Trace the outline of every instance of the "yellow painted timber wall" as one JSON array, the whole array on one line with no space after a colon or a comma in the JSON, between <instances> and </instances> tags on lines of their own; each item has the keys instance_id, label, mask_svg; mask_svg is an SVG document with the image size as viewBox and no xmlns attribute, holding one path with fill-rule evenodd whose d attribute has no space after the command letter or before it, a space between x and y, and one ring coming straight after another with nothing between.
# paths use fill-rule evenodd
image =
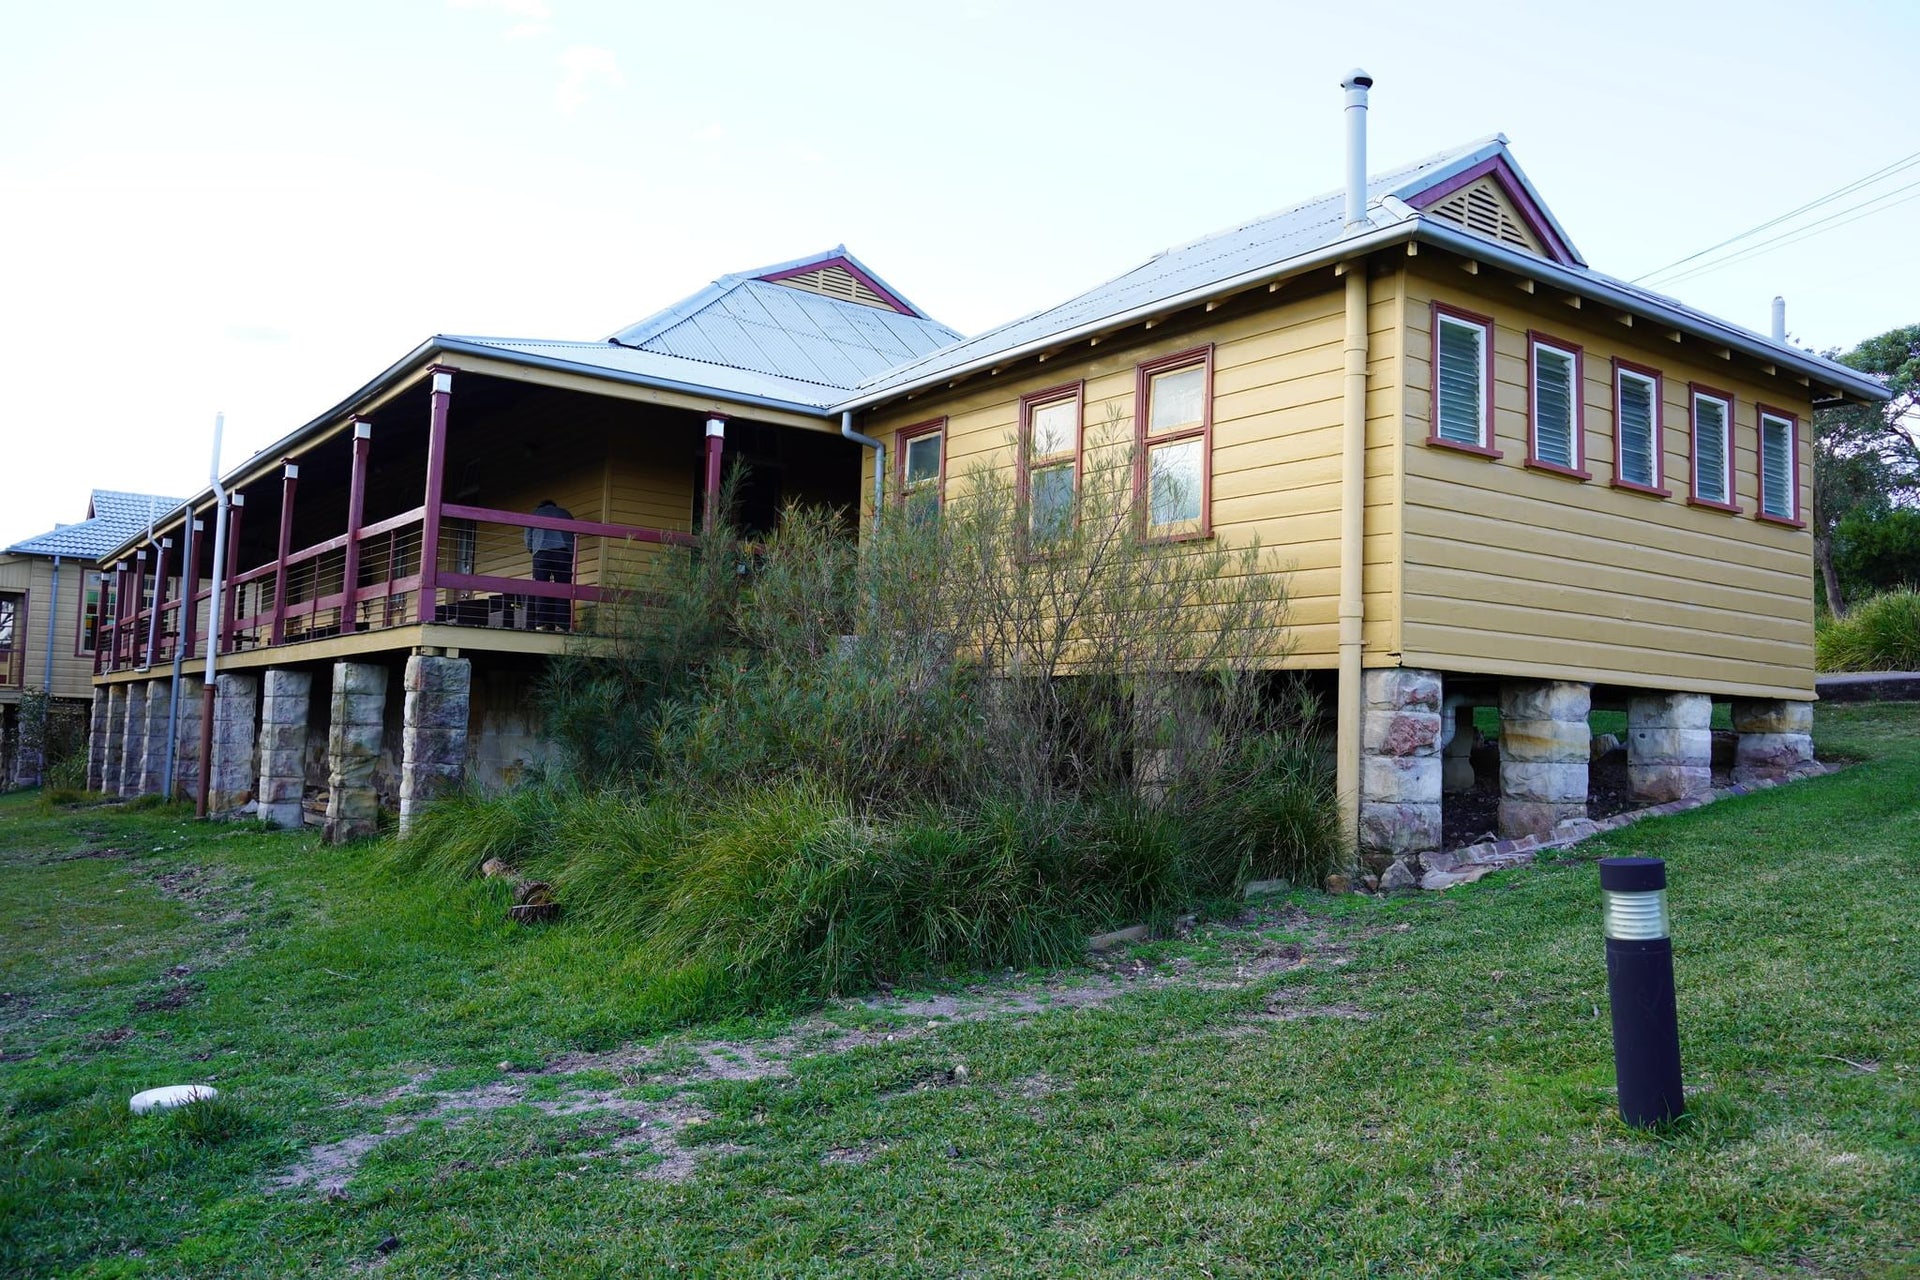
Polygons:
<instances>
[{"instance_id":1,"label":"yellow painted timber wall","mask_svg":"<svg viewBox=\"0 0 1920 1280\"><path fill-rule=\"evenodd\" d=\"M93 567L84 561L62 558L56 592L51 557L0 554L0 592L25 594L25 599L17 619L15 645L23 652L20 661L21 685L6 687L10 697L22 688L40 689L46 684L47 632L50 608L55 609L53 644L53 695L62 698L91 698L92 656L76 654L83 580L92 579Z\"/></svg>"},{"instance_id":2,"label":"yellow painted timber wall","mask_svg":"<svg viewBox=\"0 0 1920 1280\"><path fill-rule=\"evenodd\" d=\"M1629 328L1593 304L1577 310L1560 300L1466 274L1451 260L1420 259L1407 278L1404 658L1406 666L1491 674L1564 678L1666 690L1804 698L1814 693L1811 533L1757 521L1756 401L1799 416L1799 493L1803 516L1811 490L1811 406L1807 387L1691 340L1678 343L1644 321ZM1495 461L1429 445L1431 304L1435 298L1494 318L1496 443L1504 456ZM1527 469L1528 329L1583 346L1586 468L1593 479L1583 482ZM1614 488L1613 357L1657 368L1663 373L1662 470L1665 500ZM1690 380L1733 393L1737 515L1690 506Z\"/></svg>"},{"instance_id":3,"label":"yellow painted timber wall","mask_svg":"<svg viewBox=\"0 0 1920 1280\"><path fill-rule=\"evenodd\" d=\"M1137 364L1211 341L1214 345L1212 515L1215 540L1230 548L1258 541L1270 566L1289 569L1289 636L1277 639L1271 654L1289 666L1330 667L1337 665L1344 316L1343 285L1329 272L1230 301L1212 314L1183 318L1146 332L1138 328L1036 365L1030 361L997 377L887 407L863 427L888 443L888 493L895 493L897 430L947 416L947 494L960 494L975 468L1012 469L1021 395L1085 379L1084 421L1090 442L1116 434L1123 450L1132 439ZM1390 272L1370 280L1365 533L1366 661L1372 666L1395 662L1399 477L1401 278ZM869 450L863 468L862 502L870 504L873 458Z\"/></svg>"}]
</instances>

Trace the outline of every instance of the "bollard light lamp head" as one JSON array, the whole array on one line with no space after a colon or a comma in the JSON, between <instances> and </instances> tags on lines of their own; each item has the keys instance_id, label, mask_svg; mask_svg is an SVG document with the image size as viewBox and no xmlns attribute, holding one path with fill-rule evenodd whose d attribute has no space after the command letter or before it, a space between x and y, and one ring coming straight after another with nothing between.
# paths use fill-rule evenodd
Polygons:
<instances>
[{"instance_id":1,"label":"bollard light lamp head","mask_svg":"<svg viewBox=\"0 0 1920 1280\"><path fill-rule=\"evenodd\" d=\"M1666 895L1666 876L1664 860L1656 858L1622 857L1603 859L1599 862L1603 904L1603 924L1606 938L1627 941L1651 941L1670 937L1670 923Z\"/></svg>"}]
</instances>

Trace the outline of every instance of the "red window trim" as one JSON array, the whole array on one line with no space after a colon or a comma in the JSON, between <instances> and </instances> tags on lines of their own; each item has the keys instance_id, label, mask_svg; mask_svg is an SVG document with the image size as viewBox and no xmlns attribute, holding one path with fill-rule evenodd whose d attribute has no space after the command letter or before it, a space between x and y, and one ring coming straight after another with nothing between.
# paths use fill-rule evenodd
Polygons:
<instances>
[{"instance_id":1,"label":"red window trim","mask_svg":"<svg viewBox=\"0 0 1920 1280\"><path fill-rule=\"evenodd\" d=\"M12 641L5 647L0 647L0 687L24 689L29 688L27 676L29 622L28 618L31 593L30 587L16 591L0 592L0 596L18 599L14 611ZM12 667L12 654L20 653L20 682L16 685L7 685L6 681Z\"/></svg>"},{"instance_id":2,"label":"red window trim","mask_svg":"<svg viewBox=\"0 0 1920 1280\"><path fill-rule=\"evenodd\" d=\"M1805 529L1807 524L1800 514L1804 509L1801 500L1799 472L1800 458L1800 440L1799 415L1761 403L1756 403L1756 450L1757 498L1755 520L1790 528ZM1789 495L1792 517L1782 517L1766 512L1765 455L1765 420L1769 416L1785 421L1789 426Z\"/></svg>"},{"instance_id":3,"label":"red window trim","mask_svg":"<svg viewBox=\"0 0 1920 1280\"><path fill-rule=\"evenodd\" d=\"M907 496L906 475L907 446L914 439L937 432L941 435L938 476L934 482L934 495L936 506L943 506L947 474L946 433L948 418L944 416L897 429L895 433L895 505L903 505Z\"/></svg>"},{"instance_id":4,"label":"red window trim","mask_svg":"<svg viewBox=\"0 0 1920 1280\"><path fill-rule=\"evenodd\" d=\"M1212 537L1211 504L1214 344L1209 343L1140 362L1136 367L1134 412L1136 456L1133 481L1134 498L1143 530L1151 540L1173 542L1204 539ZM1200 514L1197 528L1159 535L1153 534L1147 502L1148 456L1150 446L1198 438L1202 451ZM1197 365L1204 373L1201 423L1150 437L1151 379L1162 374Z\"/></svg>"},{"instance_id":5,"label":"red window trim","mask_svg":"<svg viewBox=\"0 0 1920 1280\"><path fill-rule=\"evenodd\" d=\"M1584 351L1583 346L1531 328L1528 332L1526 430L1528 451L1525 467L1581 482L1590 481L1592 477L1586 466L1584 368ZM1536 350L1542 345L1573 356L1572 392L1574 397L1573 414L1573 466L1569 468L1538 456L1535 371Z\"/></svg>"},{"instance_id":6,"label":"red window trim","mask_svg":"<svg viewBox=\"0 0 1920 1280\"><path fill-rule=\"evenodd\" d=\"M1737 502L1737 467L1735 461L1735 423L1737 402L1732 393L1699 382L1690 382L1688 403L1689 447L1688 505L1735 515L1741 514L1742 510ZM1726 476L1728 499L1724 502L1702 497L1698 491L1698 439L1697 400L1702 396L1722 401L1725 405L1726 438L1725 442Z\"/></svg>"},{"instance_id":7,"label":"red window trim","mask_svg":"<svg viewBox=\"0 0 1920 1280\"><path fill-rule=\"evenodd\" d=\"M1658 369L1616 357L1612 361L1612 391L1614 454L1612 487L1647 496L1665 499L1673 496L1665 486L1664 429L1664 374ZM1621 408L1621 372L1630 372L1653 380L1650 452L1655 483L1651 486L1622 478L1623 444L1620 428Z\"/></svg>"},{"instance_id":8,"label":"red window trim","mask_svg":"<svg viewBox=\"0 0 1920 1280\"><path fill-rule=\"evenodd\" d=\"M1072 458L1074 469L1072 494L1076 501L1083 478L1086 429L1084 410L1084 379L1072 382L1059 384L1021 396L1017 448L1018 497L1023 508L1030 508L1031 497L1030 482L1033 459L1031 455L1032 414L1036 408L1071 399L1076 409L1076 437ZM1064 460L1063 455L1047 455L1053 461ZM1077 503L1074 520L1078 523ZM1031 532L1030 516L1027 532Z\"/></svg>"},{"instance_id":9,"label":"red window trim","mask_svg":"<svg viewBox=\"0 0 1920 1280\"><path fill-rule=\"evenodd\" d=\"M86 598L90 583L100 594L96 625L96 636L99 629L99 623L104 620L107 591L103 575L98 569L89 569L81 574L78 592L78 604L74 642L74 657L91 657L95 649L85 647L86 615Z\"/></svg>"},{"instance_id":10,"label":"red window trim","mask_svg":"<svg viewBox=\"0 0 1920 1280\"><path fill-rule=\"evenodd\" d=\"M1428 445L1496 460L1503 456L1496 443L1495 424L1494 338L1495 323L1492 318L1435 300L1430 305L1429 426ZM1480 444L1471 445L1443 438L1439 433L1439 412L1440 320L1442 316L1478 326L1483 330L1483 418Z\"/></svg>"}]
</instances>

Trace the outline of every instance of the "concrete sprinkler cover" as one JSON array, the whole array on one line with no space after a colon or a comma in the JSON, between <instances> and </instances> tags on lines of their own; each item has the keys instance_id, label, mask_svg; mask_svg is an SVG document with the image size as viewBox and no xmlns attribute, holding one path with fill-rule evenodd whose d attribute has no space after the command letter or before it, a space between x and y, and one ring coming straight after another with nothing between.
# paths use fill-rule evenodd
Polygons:
<instances>
[{"instance_id":1,"label":"concrete sprinkler cover","mask_svg":"<svg viewBox=\"0 0 1920 1280\"><path fill-rule=\"evenodd\" d=\"M141 1114L175 1108L191 1102L211 1100L218 1096L217 1090L210 1086L202 1085L172 1085L146 1090L134 1095L129 1102L132 1113Z\"/></svg>"}]
</instances>

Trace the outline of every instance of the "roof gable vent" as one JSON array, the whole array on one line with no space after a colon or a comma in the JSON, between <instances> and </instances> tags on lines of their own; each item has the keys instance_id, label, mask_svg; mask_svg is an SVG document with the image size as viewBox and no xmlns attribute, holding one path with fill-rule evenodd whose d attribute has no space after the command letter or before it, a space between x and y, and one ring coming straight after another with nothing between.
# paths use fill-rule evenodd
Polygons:
<instances>
[{"instance_id":1,"label":"roof gable vent","mask_svg":"<svg viewBox=\"0 0 1920 1280\"><path fill-rule=\"evenodd\" d=\"M870 307L892 311L897 309L892 301L876 291L839 263L832 263L797 274L779 277L772 282L784 286Z\"/></svg>"},{"instance_id":2,"label":"roof gable vent","mask_svg":"<svg viewBox=\"0 0 1920 1280\"><path fill-rule=\"evenodd\" d=\"M1475 233L1540 256L1547 256L1545 249L1518 212L1497 179L1489 174L1425 209L1425 213L1452 221Z\"/></svg>"}]
</instances>

